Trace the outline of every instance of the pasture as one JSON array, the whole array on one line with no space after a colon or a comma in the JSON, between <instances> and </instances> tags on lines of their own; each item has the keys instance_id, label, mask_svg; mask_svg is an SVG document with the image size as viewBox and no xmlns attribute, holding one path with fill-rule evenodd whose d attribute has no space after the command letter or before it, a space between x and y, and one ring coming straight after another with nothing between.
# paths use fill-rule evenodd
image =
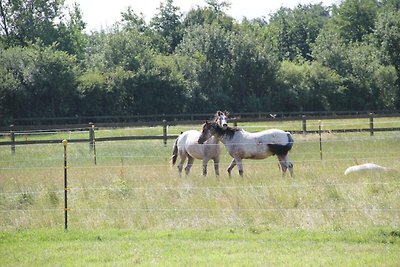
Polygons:
<instances>
[{"instance_id":1,"label":"pasture","mask_svg":"<svg viewBox=\"0 0 400 267\"><path fill-rule=\"evenodd\" d=\"M65 259L70 264L76 265L83 262L104 265L127 265L131 264L158 265L328 265L398 265L400 261L400 140L398 132L377 132L372 136L368 133L322 134L322 161L320 157L319 135L314 134L294 135L295 144L289 155L294 165L295 178L281 176L276 156L262 160L244 160L245 175L242 179L234 168L230 179L225 171L231 159L223 146L220 166L220 176L215 178L210 161L208 177L202 177L201 162L196 160L189 176L180 178L176 168L170 166L173 141L164 146L162 140L96 142L97 165L93 160L93 154L86 143L68 143L68 181L69 231L64 233L63 144L17 146L14 156L8 147L0 146L0 259L6 265L64 265L58 260ZM367 173L344 176L344 170L350 165L372 162L395 170L382 173ZM160 132L161 128L151 128L96 131L97 135L123 134L129 132L146 135ZM241 126L250 132L268 128L293 129L292 122L282 122L276 125L258 123ZM176 133L192 128L199 129L199 124L192 127L172 126L168 131ZM328 121L325 126L345 127L346 121ZM80 133L56 133L66 139ZM389 124L399 128L400 122L391 117Z\"/></svg>"}]
</instances>

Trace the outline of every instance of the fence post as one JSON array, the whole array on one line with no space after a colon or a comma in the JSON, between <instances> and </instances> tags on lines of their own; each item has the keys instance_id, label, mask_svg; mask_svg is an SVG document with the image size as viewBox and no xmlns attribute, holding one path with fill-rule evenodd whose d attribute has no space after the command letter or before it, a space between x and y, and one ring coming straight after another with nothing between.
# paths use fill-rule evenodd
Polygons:
<instances>
[{"instance_id":1,"label":"fence post","mask_svg":"<svg viewBox=\"0 0 400 267\"><path fill-rule=\"evenodd\" d=\"M89 147L91 152L94 151L95 141L95 127L93 123L91 121L89 124Z\"/></svg>"},{"instance_id":2,"label":"fence post","mask_svg":"<svg viewBox=\"0 0 400 267\"><path fill-rule=\"evenodd\" d=\"M14 125L10 125L10 131L11 147L11 153L14 154L15 154L16 147L15 144L15 138Z\"/></svg>"},{"instance_id":3,"label":"fence post","mask_svg":"<svg viewBox=\"0 0 400 267\"><path fill-rule=\"evenodd\" d=\"M62 142L63 142L64 148L64 229L67 230L68 228L68 202L67 200L68 196L68 192L69 188L67 186L67 171L68 167L67 162L67 147L68 141L64 139Z\"/></svg>"},{"instance_id":4,"label":"fence post","mask_svg":"<svg viewBox=\"0 0 400 267\"><path fill-rule=\"evenodd\" d=\"M303 134L306 134L307 132L306 117L306 115L302 115L302 126Z\"/></svg>"},{"instance_id":5,"label":"fence post","mask_svg":"<svg viewBox=\"0 0 400 267\"><path fill-rule=\"evenodd\" d=\"M89 132L89 143L90 141L89 147L90 145L90 151L93 152L94 162L95 165L97 165L96 147L95 134L95 125L91 122L88 124L90 125Z\"/></svg>"},{"instance_id":6,"label":"fence post","mask_svg":"<svg viewBox=\"0 0 400 267\"><path fill-rule=\"evenodd\" d=\"M167 144L167 122L164 118L163 123L163 141L165 147Z\"/></svg>"},{"instance_id":7,"label":"fence post","mask_svg":"<svg viewBox=\"0 0 400 267\"><path fill-rule=\"evenodd\" d=\"M369 115L370 116L369 119L370 132L370 136L373 136L374 134L374 121L373 114L371 111Z\"/></svg>"},{"instance_id":8,"label":"fence post","mask_svg":"<svg viewBox=\"0 0 400 267\"><path fill-rule=\"evenodd\" d=\"M321 161L323 159L322 152L322 132L321 119L319 122L319 129L318 131L319 135L319 139L320 153L320 157Z\"/></svg>"}]
</instances>

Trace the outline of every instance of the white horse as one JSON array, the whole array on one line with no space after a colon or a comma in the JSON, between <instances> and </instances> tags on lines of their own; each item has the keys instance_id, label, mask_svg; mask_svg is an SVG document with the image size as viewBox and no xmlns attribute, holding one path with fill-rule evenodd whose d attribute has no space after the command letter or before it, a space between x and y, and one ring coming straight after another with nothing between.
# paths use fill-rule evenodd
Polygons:
<instances>
[{"instance_id":1,"label":"white horse","mask_svg":"<svg viewBox=\"0 0 400 267\"><path fill-rule=\"evenodd\" d=\"M289 170L291 176L293 176L293 166L288 157L288 153L291 149L293 145L293 139L291 133L276 129L266 130L261 132L253 133L237 128L232 128L228 126L222 128L217 122L205 122L202 128L202 132L198 140L199 144L202 144L212 137L215 137L225 145L229 153L233 158L233 159L227 170L230 177L231 171L237 164L238 166L240 176L243 176L243 172L242 159L263 159L273 155L277 155L280 165L282 169L283 175Z\"/></svg>"},{"instance_id":2,"label":"white horse","mask_svg":"<svg viewBox=\"0 0 400 267\"><path fill-rule=\"evenodd\" d=\"M180 175L181 175L184 163L187 157L188 162L185 168L186 175L188 175L195 159L202 160L203 166L203 176L206 176L207 172L207 164L210 159L213 159L214 165L215 175L219 177L219 170L220 148L219 140L216 138L211 138L207 140L204 144L199 144L198 140L201 134L198 130L190 130L182 133L176 140L173 147L172 166L174 166L176 162L178 155L180 156L180 161L177 167Z\"/></svg>"}]
</instances>

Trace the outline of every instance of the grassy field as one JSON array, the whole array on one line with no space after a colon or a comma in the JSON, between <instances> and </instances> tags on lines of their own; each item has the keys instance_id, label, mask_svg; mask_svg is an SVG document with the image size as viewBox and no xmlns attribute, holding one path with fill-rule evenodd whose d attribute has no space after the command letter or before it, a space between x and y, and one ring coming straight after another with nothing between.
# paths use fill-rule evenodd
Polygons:
<instances>
[{"instance_id":1,"label":"grassy field","mask_svg":"<svg viewBox=\"0 0 400 267\"><path fill-rule=\"evenodd\" d=\"M326 134L322 136L322 160L320 160L319 135L295 135L295 145L289 156L295 165L295 178L281 176L277 160L273 157L260 161L244 160L244 178L240 178L235 168L233 177L229 179L225 171L231 160L223 148L220 176L215 178L210 161L208 177L201 176L201 161L196 161L189 177L179 177L176 168L170 166L172 139L165 147L161 140L149 141L101 142L96 143L97 166L87 143L68 144L69 230L64 233L63 144L18 146L13 156L9 147L0 147L0 260L3 266L62 265L162 265L263 266L267 265L314 266L377 266L398 266L400 262L400 141L397 131L372 135L368 133ZM344 170L352 164L371 162L395 169L384 173L366 173L344 177ZM125 131L146 133L146 128L138 129L119 129L98 134L124 135ZM257 124L241 126L250 131L256 131L266 126ZM178 133L186 127L170 127L169 131ZM292 127L285 124L267 126L278 128ZM153 134L160 129L150 128L147 134ZM399 127L392 118L392 127Z\"/></svg>"},{"instance_id":2,"label":"grassy field","mask_svg":"<svg viewBox=\"0 0 400 267\"><path fill-rule=\"evenodd\" d=\"M386 229L379 229L355 231L325 231L290 229L271 229L252 227L235 228L168 230L137 231L109 229L61 231L53 229L27 230L14 233L6 232L0 233L0 254L2 266L132 266L138 265L151 266L398 266L400 261L399 248L399 232Z\"/></svg>"}]
</instances>

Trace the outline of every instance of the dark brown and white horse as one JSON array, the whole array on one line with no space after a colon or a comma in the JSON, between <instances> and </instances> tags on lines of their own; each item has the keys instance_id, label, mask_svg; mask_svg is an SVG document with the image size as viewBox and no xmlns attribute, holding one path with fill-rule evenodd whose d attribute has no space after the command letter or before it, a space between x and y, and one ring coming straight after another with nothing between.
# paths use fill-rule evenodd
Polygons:
<instances>
[{"instance_id":1,"label":"dark brown and white horse","mask_svg":"<svg viewBox=\"0 0 400 267\"><path fill-rule=\"evenodd\" d=\"M242 159L263 159L273 155L277 155L283 174L284 175L288 169L292 177L293 175L293 165L288 157L288 153L291 149L294 143L291 133L276 129L272 129L254 133L251 133L239 128L234 128L227 126L222 128L217 122L205 122L203 125L201 134L198 140L198 144L202 144L211 138L216 138L224 144L233 159L227 170L230 177L231 171L237 164L239 170L239 174L243 177L243 170Z\"/></svg>"}]
</instances>

